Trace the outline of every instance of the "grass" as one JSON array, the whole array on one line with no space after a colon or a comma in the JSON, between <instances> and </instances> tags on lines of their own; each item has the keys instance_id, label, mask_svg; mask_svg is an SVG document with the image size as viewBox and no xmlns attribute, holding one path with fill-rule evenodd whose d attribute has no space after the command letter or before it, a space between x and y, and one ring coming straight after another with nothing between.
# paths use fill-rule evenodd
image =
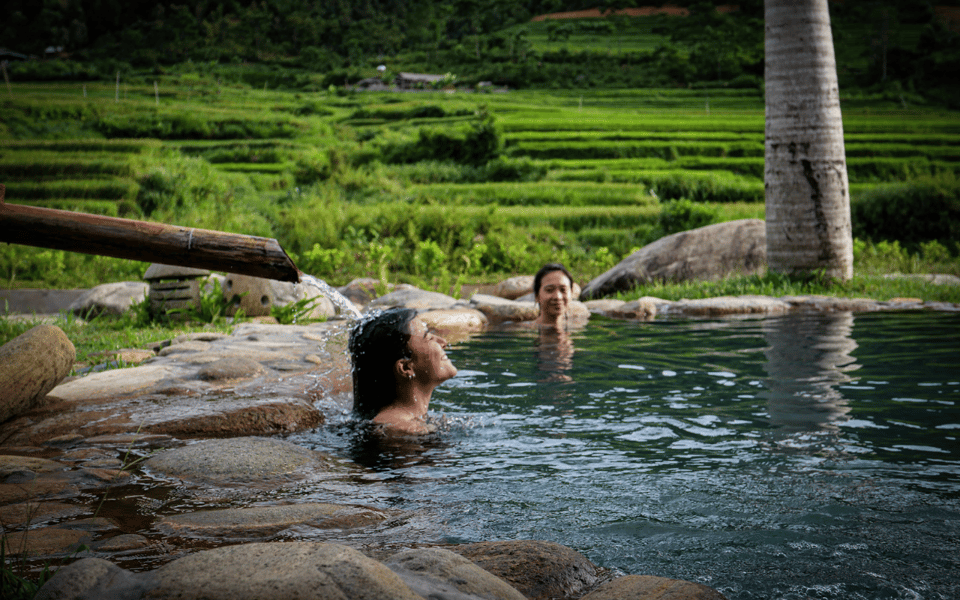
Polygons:
<instances>
[{"instance_id":1,"label":"grass","mask_svg":"<svg viewBox=\"0 0 960 600\"><path fill-rule=\"evenodd\" d=\"M888 301L895 298L914 298L929 302L960 303L960 285L937 285L917 279L889 277L876 273L856 273L850 281L842 283L795 279L776 273L766 273L761 275L735 276L716 281L672 283L656 283L640 286L631 291L618 294L616 298L629 301L645 296L650 296L673 301L688 299L700 299L724 296L759 295L774 297L805 295L819 295L843 298L866 298L879 301Z\"/></svg>"},{"instance_id":2,"label":"grass","mask_svg":"<svg viewBox=\"0 0 960 600\"><path fill-rule=\"evenodd\" d=\"M100 364L113 362L104 358L117 350L131 348L145 348L148 344L172 339L182 334L214 331L229 333L233 325L224 320L214 323L189 322L177 323L172 322L143 324L137 322L135 314L129 313L123 317L103 316L87 321L65 314L58 316L52 323L64 331L76 349L74 372ZM35 316L26 315L21 318L0 318L0 344L6 343L37 325L47 321Z\"/></svg>"}]
</instances>

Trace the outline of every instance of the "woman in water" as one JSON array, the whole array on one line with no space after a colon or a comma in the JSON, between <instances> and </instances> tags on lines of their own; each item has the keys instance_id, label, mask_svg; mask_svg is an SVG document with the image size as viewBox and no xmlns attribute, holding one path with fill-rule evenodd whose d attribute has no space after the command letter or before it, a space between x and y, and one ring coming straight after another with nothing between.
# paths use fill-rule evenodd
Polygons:
<instances>
[{"instance_id":1,"label":"woman in water","mask_svg":"<svg viewBox=\"0 0 960 600\"><path fill-rule=\"evenodd\" d=\"M398 308L384 311L370 318L363 319L352 329L348 345L353 361L354 413L395 433L424 434L436 430L425 419L433 390L441 383L455 376L458 371L446 356L446 340L432 333L413 309Z\"/></svg>"},{"instance_id":2,"label":"woman in water","mask_svg":"<svg viewBox=\"0 0 960 600\"><path fill-rule=\"evenodd\" d=\"M565 267L559 263L547 263L535 275L533 286L535 301L539 308L539 313L534 323L541 326L550 326L561 330L566 324L566 318L572 295L573 281L572 277Z\"/></svg>"}]
</instances>

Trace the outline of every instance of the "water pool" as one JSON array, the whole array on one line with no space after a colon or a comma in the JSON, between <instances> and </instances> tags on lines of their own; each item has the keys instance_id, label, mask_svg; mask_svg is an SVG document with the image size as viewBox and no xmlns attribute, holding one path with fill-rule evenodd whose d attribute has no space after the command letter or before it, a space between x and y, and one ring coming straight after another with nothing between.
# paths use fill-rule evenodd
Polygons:
<instances>
[{"instance_id":1,"label":"water pool","mask_svg":"<svg viewBox=\"0 0 960 600\"><path fill-rule=\"evenodd\" d=\"M293 438L299 443L353 459L371 468L377 484L368 501L432 516L439 540L453 543L509 539L546 539L573 547L599 565L617 571L682 579L707 584L733 600L900 598L955 599L960 595L960 313L811 313L759 319L661 319L650 323L595 319L567 339L542 339L531 329L490 330L448 351L461 373L436 391L432 408L442 426L442 434L421 444L369 446L339 423Z\"/></svg>"}]
</instances>

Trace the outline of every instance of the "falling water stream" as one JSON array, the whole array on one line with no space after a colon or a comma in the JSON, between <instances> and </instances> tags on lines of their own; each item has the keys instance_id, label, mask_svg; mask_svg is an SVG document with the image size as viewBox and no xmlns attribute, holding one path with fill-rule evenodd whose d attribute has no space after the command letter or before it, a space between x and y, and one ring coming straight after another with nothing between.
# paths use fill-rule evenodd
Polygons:
<instances>
[{"instance_id":1,"label":"falling water stream","mask_svg":"<svg viewBox=\"0 0 960 600\"><path fill-rule=\"evenodd\" d=\"M333 303L339 313L349 318L355 319L361 317L361 313L353 303L334 288L321 279L307 274L301 273L301 280L303 284L312 287L316 289Z\"/></svg>"}]
</instances>

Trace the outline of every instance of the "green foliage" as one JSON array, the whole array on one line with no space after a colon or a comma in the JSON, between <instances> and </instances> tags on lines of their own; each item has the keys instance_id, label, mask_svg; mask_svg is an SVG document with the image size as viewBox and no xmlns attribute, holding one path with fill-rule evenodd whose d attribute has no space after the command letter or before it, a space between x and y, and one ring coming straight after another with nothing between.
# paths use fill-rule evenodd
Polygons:
<instances>
[{"instance_id":1,"label":"green foliage","mask_svg":"<svg viewBox=\"0 0 960 600\"><path fill-rule=\"evenodd\" d=\"M272 305L270 309L271 316L275 318L279 324L295 324L303 321L308 318L311 312L322 299L319 297L307 297L283 306Z\"/></svg>"},{"instance_id":2,"label":"green foliage","mask_svg":"<svg viewBox=\"0 0 960 600\"><path fill-rule=\"evenodd\" d=\"M6 600L31 600L46 581L53 577L53 571L46 566L36 578L16 574L18 570L25 574L27 569L24 565L18 566L9 553L6 537L0 537L0 596Z\"/></svg>"},{"instance_id":3,"label":"green foliage","mask_svg":"<svg viewBox=\"0 0 960 600\"><path fill-rule=\"evenodd\" d=\"M851 207L854 236L872 240L900 241L907 249L917 250L923 242L935 241L957 253L960 247L960 181L954 173L944 173L937 176L927 176L901 184L880 187L853 201Z\"/></svg>"},{"instance_id":4,"label":"green foliage","mask_svg":"<svg viewBox=\"0 0 960 600\"><path fill-rule=\"evenodd\" d=\"M882 274L897 273L916 274L929 273L960 274L960 262L955 258L960 248L954 243L952 250L937 241L929 241L920 244L917 250L911 251L901 246L900 242L883 240L875 243L855 237L853 246L855 267L859 273Z\"/></svg>"},{"instance_id":5,"label":"green foliage","mask_svg":"<svg viewBox=\"0 0 960 600\"><path fill-rule=\"evenodd\" d=\"M501 133L491 118L487 117L467 124L441 127L420 127L413 136L408 132L395 132L391 135L385 135L377 141L378 149L385 163L410 163L422 161L449 161L471 165L481 165L498 156L502 145Z\"/></svg>"},{"instance_id":6,"label":"green foliage","mask_svg":"<svg viewBox=\"0 0 960 600\"><path fill-rule=\"evenodd\" d=\"M659 237L683 231L694 229L718 222L718 210L712 206L683 199L663 203L658 220Z\"/></svg>"},{"instance_id":7,"label":"green foliage","mask_svg":"<svg viewBox=\"0 0 960 600\"><path fill-rule=\"evenodd\" d=\"M902 278L891 278L870 273L861 273L857 271L849 282L841 283L814 278L792 278L787 275L769 272L763 274L746 276L734 276L715 281L671 283L660 282L639 286L630 292L618 294L616 298L629 301L644 296L649 296L667 300L698 299L722 296L761 295L776 297L804 295L821 295L852 298L870 298L882 301L903 297L923 298L928 301L957 303L960 299L960 286L929 284L920 279Z\"/></svg>"},{"instance_id":8,"label":"green foliage","mask_svg":"<svg viewBox=\"0 0 960 600\"><path fill-rule=\"evenodd\" d=\"M227 312L233 307L234 299L225 297L218 279L211 278L212 285L207 289L201 290L198 306L192 306L187 309L171 311L172 312L182 314L190 321L204 323L216 323L226 319ZM233 318L234 322L243 319L242 310L238 310Z\"/></svg>"}]
</instances>

